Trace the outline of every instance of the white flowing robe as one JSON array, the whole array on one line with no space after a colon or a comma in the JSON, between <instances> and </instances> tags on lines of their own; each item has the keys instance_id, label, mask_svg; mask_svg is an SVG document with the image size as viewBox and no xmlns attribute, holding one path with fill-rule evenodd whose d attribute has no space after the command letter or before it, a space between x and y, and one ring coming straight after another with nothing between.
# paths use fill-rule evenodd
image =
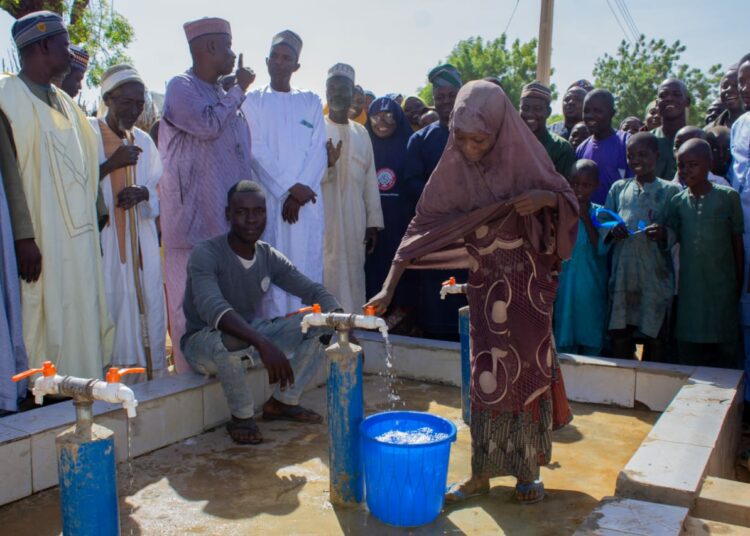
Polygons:
<instances>
[{"instance_id":1,"label":"white flowing robe","mask_svg":"<svg viewBox=\"0 0 750 536\"><path fill-rule=\"evenodd\" d=\"M266 189L267 213L267 226L262 239L280 251L305 275L313 281L321 283L323 279L323 252L324 210L320 184L327 166L326 137L320 98L312 92L293 89L289 93L275 91L269 86L248 93L242 108L249 124L252 137L252 168L254 178ZM290 188L297 182L308 186L318 195L316 203L309 202L300 209L298 221L293 225L282 220L282 209ZM264 300L263 313L267 319L281 316L301 308L300 300L276 287L271 287Z\"/></svg>"},{"instance_id":2,"label":"white flowing robe","mask_svg":"<svg viewBox=\"0 0 750 536\"><path fill-rule=\"evenodd\" d=\"M360 313L366 300L365 273L365 236L367 227L382 229L384 225L372 146L369 135L365 128L356 122L350 121L345 125L335 123L325 117L326 135L331 139L334 146L342 142L340 157L332 168L328 168L327 176L324 180L322 186L325 209L324 268L324 284L348 313Z\"/></svg>"},{"instance_id":3,"label":"white flowing robe","mask_svg":"<svg viewBox=\"0 0 750 536\"><path fill-rule=\"evenodd\" d=\"M149 200L137 205L137 228L143 266L141 276L153 368L156 377L166 372L165 346L166 326L164 293L160 252L155 221L159 213L159 202L157 186L162 173L162 165L158 150L148 134L137 128L133 128L134 144L143 150L135 168L135 184L145 186L149 192ZM115 338L111 365L116 366L146 366L146 362L134 278L130 239L130 210L125 215L125 263L120 263L119 244L113 217L116 201L113 197L110 175L101 179L102 196L110 214L110 221L101 232L101 239L105 288L110 315L115 325ZM100 165L106 160L98 119L88 119L98 136L98 152Z\"/></svg>"},{"instance_id":4,"label":"white flowing robe","mask_svg":"<svg viewBox=\"0 0 750 536\"><path fill-rule=\"evenodd\" d=\"M59 102L65 111L63 115L32 94L24 82L14 75L0 76L0 106L11 124L25 196L32 222L35 240L42 254L42 269L40 279L34 283L21 282L23 333L30 367L37 368L47 359L57 366L59 373L87 378L102 377L103 364L109 361L114 331L108 316L103 282L96 209L98 186L98 166L96 152L96 136L79 107L63 91L56 91Z\"/></svg>"}]
</instances>

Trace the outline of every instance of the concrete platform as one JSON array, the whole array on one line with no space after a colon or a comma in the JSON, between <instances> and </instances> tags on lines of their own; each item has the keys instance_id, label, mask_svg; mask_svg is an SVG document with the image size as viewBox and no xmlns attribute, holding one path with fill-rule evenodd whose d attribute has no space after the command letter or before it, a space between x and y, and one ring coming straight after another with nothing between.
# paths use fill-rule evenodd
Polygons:
<instances>
[{"instance_id":1,"label":"concrete platform","mask_svg":"<svg viewBox=\"0 0 750 536\"><path fill-rule=\"evenodd\" d=\"M728 524L744 526L750 531L750 484L708 476L704 481L694 507L690 514L696 517Z\"/></svg>"},{"instance_id":2,"label":"concrete platform","mask_svg":"<svg viewBox=\"0 0 750 536\"><path fill-rule=\"evenodd\" d=\"M733 478L735 457L739 444L742 397L742 371L705 368L698 367L661 416L641 446L619 475L616 496L692 508L706 476Z\"/></svg>"},{"instance_id":3,"label":"concrete platform","mask_svg":"<svg viewBox=\"0 0 750 536\"><path fill-rule=\"evenodd\" d=\"M574 536L586 536L590 535L603 536L668 536L679 534L682 530L684 522L688 514L687 508L628 499L611 497L602 501L576 532Z\"/></svg>"},{"instance_id":4,"label":"concrete platform","mask_svg":"<svg viewBox=\"0 0 750 536\"><path fill-rule=\"evenodd\" d=\"M685 521L683 530L683 534L687 536L750 536L750 528L698 518L688 516Z\"/></svg>"},{"instance_id":5,"label":"concrete platform","mask_svg":"<svg viewBox=\"0 0 750 536\"><path fill-rule=\"evenodd\" d=\"M327 438L326 427L275 423L260 423L266 441L259 447L243 447L232 444L223 427L147 454L120 466L121 523L123 535L196 534L407 534L405 530L386 526L370 516L365 507L350 509L333 508L328 501ZM548 491L546 500L536 505L522 506L513 501L513 478L496 478L490 495L451 507L432 524L409 534L513 534L546 535L572 534L603 498L614 494L617 476L651 429L659 414L649 411L591 404L573 403L575 419L571 425L554 434L553 462L541 472ZM469 472L470 440L468 428L460 422L460 394L457 388L396 379L395 388L408 409L430 411L451 419L459 426L459 437L451 453L449 481L459 480ZM0 525L3 534L45 536L60 533L57 489L50 489L0 508ZM380 376L366 377L365 394L368 414L387 409L385 382ZM315 389L305 395L303 403L324 411L325 389Z\"/></svg>"}]
</instances>

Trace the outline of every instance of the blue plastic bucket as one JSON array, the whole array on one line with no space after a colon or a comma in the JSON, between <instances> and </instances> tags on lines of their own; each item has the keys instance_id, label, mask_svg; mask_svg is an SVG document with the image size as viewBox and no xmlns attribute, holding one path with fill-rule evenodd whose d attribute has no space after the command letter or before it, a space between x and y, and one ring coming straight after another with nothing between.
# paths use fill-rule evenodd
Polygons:
<instances>
[{"instance_id":1,"label":"blue plastic bucket","mask_svg":"<svg viewBox=\"0 0 750 536\"><path fill-rule=\"evenodd\" d=\"M366 502L371 513L380 520L391 525L410 527L431 523L439 514L443 505L451 443L456 440L456 426L448 420L428 413L404 411L396 411L376 414L364 419L360 426L365 472ZM416 444L395 444L379 437L390 432L405 432L418 433L422 429L429 429L433 435L428 442Z\"/></svg>"}]
</instances>

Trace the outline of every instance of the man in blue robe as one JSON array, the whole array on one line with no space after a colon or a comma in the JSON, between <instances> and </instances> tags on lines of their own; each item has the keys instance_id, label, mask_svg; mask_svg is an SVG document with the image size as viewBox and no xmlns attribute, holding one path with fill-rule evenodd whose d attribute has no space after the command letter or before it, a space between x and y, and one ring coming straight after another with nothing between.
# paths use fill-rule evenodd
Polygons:
<instances>
[{"instance_id":1,"label":"man in blue robe","mask_svg":"<svg viewBox=\"0 0 750 536\"><path fill-rule=\"evenodd\" d=\"M416 204L426 183L441 157L449 137L449 121L455 100L462 83L461 77L456 68L448 63L434 68L427 76L432 86L434 106L440 119L416 132L411 137L408 142L404 178L406 190ZM441 282L455 275L459 281L465 281L469 274L464 270L453 271L437 270L420 270L419 313L419 322L425 336L433 338L448 339L456 339L458 331L458 309L466 304L465 297L458 295L450 295L443 301L439 297Z\"/></svg>"}]
</instances>

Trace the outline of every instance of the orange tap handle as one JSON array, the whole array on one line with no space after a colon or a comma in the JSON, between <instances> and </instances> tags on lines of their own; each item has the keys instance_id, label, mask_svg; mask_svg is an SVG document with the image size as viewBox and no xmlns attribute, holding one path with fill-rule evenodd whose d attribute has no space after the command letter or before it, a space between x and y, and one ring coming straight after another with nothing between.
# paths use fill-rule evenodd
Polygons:
<instances>
[{"instance_id":1,"label":"orange tap handle","mask_svg":"<svg viewBox=\"0 0 750 536\"><path fill-rule=\"evenodd\" d=\"M121 376L129 374L145 373L146 369L142 367L136 367L123 369L119 369L116 367L111 367L107 373L106 378L107 383L120 383Z\"/></svg>"},{"instance_id":2,"label":"orange tap handle","mask_svg":"<svg viewBox=\"0 0 750 536\"><path fill-rule=\"evenodd\" d=\"M34 369L30 369L21 373L15 374L17 375L12 376L12 381L15 382L21 381L21 380L42 372L42 368L38 368Z\"/></svg>"},{"instance_id":3,"label":"orange tap handle","mask_svg":"<svg viewBox=\"0 0 750 536\"><path fill-rule=\"evenodd\" d=\"M450 286L455 285L457 284L456 279L453 275L449 279L443 282L442 281L442 286Z\"/></svg>"},{"instance_id":4,"label":"orange tap handle","mask_svg":"<svg viewBox=\"0 0 750 536\"><path fill-rule=\"evenodd\" d=\"M314 304L311 306L304 307L294 312L292 312L286 315L286 319L287 318L291 317L297 314L306 313L321 313L321 308L319 304Z\"/></svg>"},{"instance_id":5,"label":"orange tap handle","mask_svg":"<svg viewBox=\"0 0 750 536\"><path fill-rule=\"evenodd\" d=\"M375 316L376 314L376 310L375 306L368 306L364 307L364 315L367 316Z\"/></svg>"},{"instance_id":6,"label":"orange tap handle","mask_svg":"<svg viewBox=\"0 0 750 536\"><path fill-rule=\"evenodd\" d=\"M12 382L17 382L38 373L42 373L44 377L54 376L57 372L55 365L50 361L45 361L41 368L31 369L21 373L17 374L12 377Z\"/></svg>"}]
</instances>

